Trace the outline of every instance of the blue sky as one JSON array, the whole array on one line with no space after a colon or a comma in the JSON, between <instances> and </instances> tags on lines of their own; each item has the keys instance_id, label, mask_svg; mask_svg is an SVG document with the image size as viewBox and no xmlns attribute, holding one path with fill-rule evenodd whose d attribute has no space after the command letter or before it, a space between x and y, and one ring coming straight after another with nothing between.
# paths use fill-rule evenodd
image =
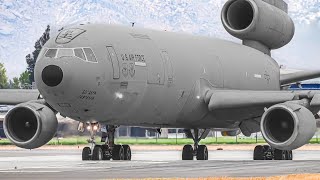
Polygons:
<instances>
[{"instance_id":1,"label":"blue sky","mask_svg":"<svg viewBox=\"0 0 320 180\"><path fill-rule=\"evenodd\" d=\"M17 76L26 69L25 56L33 51L34 42L41 36L47 24L51 25L53 32L68 24L83 23L89 22L94 23L104 23L130 25L130 22L136 22L137 26L162 30L191 33L197 35L216 37L236 41L238 41L229 35L223 28L220 21L220 12L222 7L226 0L116 0L8 0L0 0L0 62L4 63L10 78ZM320 0L286 0L289 5L289 14L293 19L296 25L296 32L292 42L285 47L273 52L273 56L280 64L284 64L287 68L310 69L320 69L320 63L319 57L320 49Z\"/></svg>"}]
</instances>

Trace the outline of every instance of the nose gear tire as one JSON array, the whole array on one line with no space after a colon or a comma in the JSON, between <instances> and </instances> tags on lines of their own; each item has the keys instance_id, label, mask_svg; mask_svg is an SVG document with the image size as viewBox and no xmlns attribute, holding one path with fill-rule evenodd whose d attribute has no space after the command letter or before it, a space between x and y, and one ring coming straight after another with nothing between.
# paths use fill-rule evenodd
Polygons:
<instances>
[{"instance_id":1,"label":"nose gear tire","mask_svg":"<svg viewBox=\"0 0 320 180\"><path fill-rule=\"evenodd\" d=\"M91 160L91 149L88 147L84 147L82 151L82 160Z\"/></svg>"}]
</instances>

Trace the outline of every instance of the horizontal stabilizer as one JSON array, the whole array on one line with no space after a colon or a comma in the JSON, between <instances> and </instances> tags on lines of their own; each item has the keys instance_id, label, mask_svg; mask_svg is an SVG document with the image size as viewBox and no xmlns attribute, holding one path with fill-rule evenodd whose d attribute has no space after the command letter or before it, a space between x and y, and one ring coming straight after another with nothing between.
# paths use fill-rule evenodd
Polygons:
<instances>
[{"instance_id":1,"label":"horizontal stabilizer","mask_svg":"<svg viewBox=\"0 0 320 180\"><path fill-rule=\"evenodd\" d=\"M320 71L318 70L316 71L301 71L294 73L286 74L282 74L280 77L280 81L281 85L284 85L301 81L306 80L312 79L320 77Z\"/></svg>"},{"instance_id":2,"label":"horizontal stabilizer","mask_svg":"<svg viewBox=\"0 0 320 180\"><path fill-rule=\"evenodd\" d=\"M21 103L22 103L33 100L37 100L39 96L39 91L35 89L0 89L0 104L7 105L15 105Z\"/></svg>"}]
</instances>

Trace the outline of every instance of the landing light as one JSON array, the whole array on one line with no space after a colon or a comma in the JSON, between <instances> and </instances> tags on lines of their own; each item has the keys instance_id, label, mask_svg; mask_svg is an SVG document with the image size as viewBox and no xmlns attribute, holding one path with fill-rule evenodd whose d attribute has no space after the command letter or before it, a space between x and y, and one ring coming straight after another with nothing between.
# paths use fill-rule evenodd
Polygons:
<instances>
[{"instance_id":1,"label":"landing light","mask_svg":"<svg viewBox=\"0 0 320 180\"><path fill-rule=\"evenodd\" d=\"M87 130L90 130L91 128L91 126L87 126Z\"/></svg>"},{"instance_id":2,"label":"landing light","mask_svg":"<svg viewBox=\"0 0 320 180\"><path fill-rule=\"evenodd\" d=\"M197 99L200 99L200 96L196 96Z\"/></svg>"},{"instance_id":3,"label":"landing light","mask_svg":"<svg viewBox=\"0 0 320 180\"><path fill-rule=\"evenodd\" d=\"M94 126L93 127L94 132L95 131L98 130L98 126L96 125Z\"/></svg>"},{"instance_id":4,"label":"landing light","mask_svg":"<svg viewBox=\"0 0 320 180\"><path fill-rule=\"evenodd\" d=\"M123 94L118 92L115 93L116 97L117 98L122 99L123 98Z\"/></svg>"}]
</instances>

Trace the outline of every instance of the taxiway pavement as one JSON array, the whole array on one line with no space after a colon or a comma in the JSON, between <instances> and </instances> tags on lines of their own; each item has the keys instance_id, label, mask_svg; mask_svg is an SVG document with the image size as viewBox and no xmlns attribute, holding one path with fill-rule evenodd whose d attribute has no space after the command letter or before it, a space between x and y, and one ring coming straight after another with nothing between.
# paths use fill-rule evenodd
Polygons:
<instances>
[{"instance_id":1,"label":"taxiway pavement","mask_svg":"<svg viewBox=\"0 0 320 180\"><path fill-rule=\"evenodd\" d=\"M236 177L268 176L294 174L307 173L320 173L320 151L304 150L294 151L294 161L252 161L252 151L244 150L221 150L223 151L213 150L209 151L209 161L181 161L181 152L174 150L163 151L151 150L143 150L133 151L132 161L81 161L81 150L68 149L56 150L41 149L33 150L14 149L16 150L0 150L0 179L30 179L34 180L39 179L97 179L124 178L144 178L191 177L215 177L219 176Z\"/></svg>"}]
</instances>

